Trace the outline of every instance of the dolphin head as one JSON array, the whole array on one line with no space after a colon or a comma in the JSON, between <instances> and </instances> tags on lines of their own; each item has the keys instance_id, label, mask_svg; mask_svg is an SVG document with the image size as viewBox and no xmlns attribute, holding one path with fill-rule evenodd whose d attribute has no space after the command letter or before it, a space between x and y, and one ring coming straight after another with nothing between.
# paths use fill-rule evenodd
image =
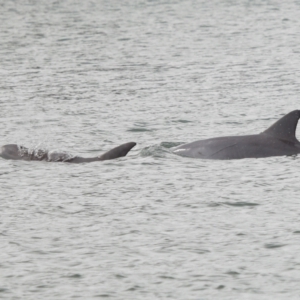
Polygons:
<instances>
[{"instance_id":1,"label":"dolphin head","mask_svg":"<svg viewBox=\"0 0 300 300\"><path fill-rule=\"evenodd\" d=\"M16 144L9 144L1 147L0 152L0 157L4 158L5 159L12 159L16 160L20 159L24 159L24 157L28 156L28 149L22 146L20 146Z\"/></svg>"}]
</instances>

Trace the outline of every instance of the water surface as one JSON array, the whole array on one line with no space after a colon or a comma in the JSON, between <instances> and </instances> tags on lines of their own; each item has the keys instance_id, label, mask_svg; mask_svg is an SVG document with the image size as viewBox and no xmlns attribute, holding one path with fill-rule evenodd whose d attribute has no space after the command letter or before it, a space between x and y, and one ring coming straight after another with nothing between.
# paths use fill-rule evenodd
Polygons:
<instances>
[{"instance_id":1,"label":"water surface","mask_svg":"<svg viewBox=\"0 0 300 300\"><path fill-rule=\"evenodd\" d=\"M94 156L124 142L135 141L139 144L126 157L117 160L78 165L59 163L8 161L1 159L0 182L1 215L0 226L0 299L88 299L99 298L124 299L298 299L300 274L299 175L299 158L279 157L230 161L206 161L180 157L170 153L168 147L177 143L224 135L253 134L263 131L286 113L299 108L300 5L295 1L189 1L0 1L0 116L1 144L18 143L30 147L40 147L85 156Z\"/></svg>"}]
</instances>

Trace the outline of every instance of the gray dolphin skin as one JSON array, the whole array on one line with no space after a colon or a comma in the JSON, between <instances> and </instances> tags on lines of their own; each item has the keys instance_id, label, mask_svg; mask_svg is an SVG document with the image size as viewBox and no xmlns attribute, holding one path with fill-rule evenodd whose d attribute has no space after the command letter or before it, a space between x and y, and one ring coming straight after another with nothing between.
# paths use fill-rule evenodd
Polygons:
<instances>
[{"instance_id":1,"label":"gray dolphin skin","mask_svg":"<svg viewBox=\"0 0 300 300\"><path fill-rule=\"evenodd\" d=\"M16 144L10 144L2 146L0 152L0 157L7 159L17 160L36 161L59 162L78 163L82 163L108 160L126 156L127 154L136 144L135 142L130 142L116 147L101 155L96 157L87 158L75 156L71 156L71 155L67 153L63 153L53 152L41 150L35 150L31 151L27 148L20 146Z\"/></svg>"},{"instance_id":2,"label":"gray dolphin skin","mask_svg":"<svg viewBox=\"0 0 300 300\"><path fill-rule=\"evenodd\" d=\"M275 156L286 156L297 155L300 151L300 144L295 135L298 121L300 117L300 110L296 110L287 114L276 122L266 130L259 134L242 136L230 136L220 137L197 141L172 148L172 152L182 156L195 158L223 160L249 158L259 158Z\"/></svg>"}]
</instances>

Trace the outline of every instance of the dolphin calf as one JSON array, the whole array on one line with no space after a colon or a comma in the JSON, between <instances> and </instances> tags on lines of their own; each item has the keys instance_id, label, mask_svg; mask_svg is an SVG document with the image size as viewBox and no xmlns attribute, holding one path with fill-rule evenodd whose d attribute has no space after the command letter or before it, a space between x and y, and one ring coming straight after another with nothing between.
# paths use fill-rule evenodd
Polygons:
<instances>
[{"instance_id":1,"label":"dolphin calf","mask_svg":"<svg viewBox=\"0 0 300 300\"><path fill-rule=\"evenodd\" d=\"M300 153L300 143L295 136L297 124L300 117L300 110L296 110L289 113L280 119L262 133L254 135L238 136L230 136L220 137L196 141L191 143L185 144L172 148L173 153L183 156L188 157L206 159L216 159L223 160L249 158L259 158L275 156L294 155Z\"/></svg>"},{"instance_id":2,"label":"dolphin calf","mask_svg":"<svg viewBox=\"0 0 300 300\"><path fill-rule=\"evenodd\" d=\"M136 144L135 142L128 142L130 143L123 144L110 150L99 156L87 158L76 156L72 156L68 153L64 153L45 151L40 149L31 151L27 148L20 146L16 144L10 144L2 146L0 152L0 157L7 159L19 160L34 161L61 162L76 163L82 163L98 161L108 160L126 156L127 154Z\"/></svg>"}]
</instances>

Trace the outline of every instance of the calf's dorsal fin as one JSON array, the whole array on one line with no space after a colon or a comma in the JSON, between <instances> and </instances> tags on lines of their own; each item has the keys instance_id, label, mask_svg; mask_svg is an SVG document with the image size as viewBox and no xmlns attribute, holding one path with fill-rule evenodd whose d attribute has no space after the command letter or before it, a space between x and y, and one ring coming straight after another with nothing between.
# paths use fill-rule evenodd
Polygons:
<instances>
[{"instance_id":1,"label":"calf's dorsal fin","mask_svg":"<svg viewBox=\"0 0 300 300\"><path fill-rule=\"evenodd\" d=\"M101 155L98 159L99 160L108 160L126 156L127 154L136 144L135 142L129 142L116 147L112 149Z\"/></svg>"},{"instance_id":2,"label":"calf's dorsal fin","mask_svg":"<svg viewBox=\"0 0 300 300\"><path fill-rule=\"evenodd\" d=\"M276 122L266 130L261 133L266 134L272 136L279 139L284 140L291 142L298 142L295 135L296 133L297 124L300 117L300 110L295 110L287 114Z\"/></svg>"}]
</instances>

